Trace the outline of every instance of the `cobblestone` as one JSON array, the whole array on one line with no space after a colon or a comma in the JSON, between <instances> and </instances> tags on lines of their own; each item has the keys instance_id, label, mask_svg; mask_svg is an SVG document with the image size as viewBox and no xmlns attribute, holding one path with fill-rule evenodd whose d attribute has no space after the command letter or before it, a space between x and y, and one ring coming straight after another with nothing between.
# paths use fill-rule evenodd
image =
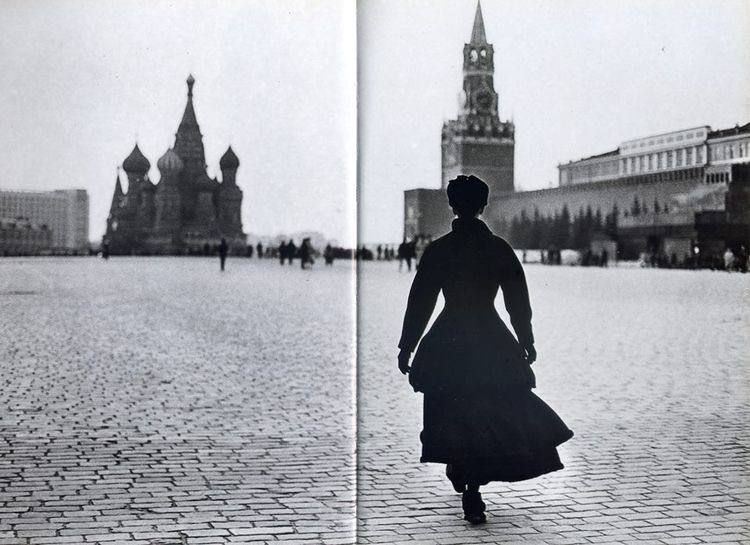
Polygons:
<instances>
[{"instance_id":1,"label":"cobblestone","mask_svg":"<svg viewBox=\"0 0 750 545\"><path fill-rule=\"evenodd\" d=\"M277 263L230 259L222 276L214 259L114 258L107 262L94 259L0 259L0 359L0 544L127 543L131 545L181 545L278 542L296 534L304 542L354 543L354 286L351 265L341 262L332 269L280 268Z\"/></svg>"},{"instance_id":2,"label":"cobblestone","mask_svg":"<svg viewBox=\"0 0 750 545\"><path fill-rule=\"evenodd\" d=\"M358 457L358 541L367 543L411 542L426 543L648 544L695 543L750 543L750 461L748 344L750 328L750 287L748 276L686 271L528 267L539 361L535 364L540 396L554 407L577 435L559 449L567 469L526 483L495 483L487 487L488 524L470 528L461 518L460 498L444 477L444 466L420 463L421 395L414 394L396 366L397 345L410 277L375 263L360 274Z\"/></svg>"},{"instance_id":3,"label":"cobblestone","mask_svg":"<svg viewBox=\"0 0 750 545\"><path fill-rule=\"evenodd\" d=\"M393 264L365 263L360 269L357 478L355 472L353 278L348 264L305 272L268 262L232 259L224 276L212 259L7 259L0 261L0 371L0 545L87 543L145 545L186 545L233 543L437 543L640 544L749 543L748 346L750 287L745 276L702 272L528 267L540 359L535 365L540 393L577 433L560 451L567 469L533 481L487 486L489 524L475 529L461 520L460 499L445 480L441 466L418 464L421 402L395 368L395 347L411 275L397 273Z\"/></svg>"}]
</instances>

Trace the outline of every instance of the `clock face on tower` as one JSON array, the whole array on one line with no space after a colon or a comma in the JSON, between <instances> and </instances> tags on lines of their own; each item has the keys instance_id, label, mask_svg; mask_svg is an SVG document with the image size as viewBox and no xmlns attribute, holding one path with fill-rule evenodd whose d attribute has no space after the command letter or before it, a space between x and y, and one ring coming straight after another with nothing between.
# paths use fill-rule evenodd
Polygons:
<instances>
[{"instance_id":1,"label":"clock face on tower","mask_svg":"<svg viewBox=\"0 0 750 545\"><path fill-rule=\"evenodd\" d=\"M472 63L476 62L478 58L478 53L476 49L472 49L470 52L470 59Z\"/></svg>"},{"instance_id":2,"label":"clock face on tower","mask_svg":"<svg viewBox=\"0 0 750 545\"><path fill-rule=\"evenodd\" d=\"M476 96L476 102L478 107L484 110L488 110L492 104L492 97L488 92L484 91L480 91Z\"/></svg>"}]
</instances>

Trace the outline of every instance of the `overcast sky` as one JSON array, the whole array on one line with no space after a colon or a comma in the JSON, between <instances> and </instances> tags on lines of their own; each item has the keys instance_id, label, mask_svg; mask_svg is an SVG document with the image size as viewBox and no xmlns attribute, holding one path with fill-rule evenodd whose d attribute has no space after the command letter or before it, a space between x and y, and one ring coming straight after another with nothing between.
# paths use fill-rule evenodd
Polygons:
<instances>
[{"instance_id":1,"label":"overcast sky","mask_svg":"<svg viewBox=\"0 0 750 545\"><path fill-rule=\"evenodd\" d=\"M750 122L750 1L582 1L482 0L486 33L495 50L495 82L502 119L513 118L516 127L515 188L532 189L557 184L556 164L616 148L622 140L706 124L718 129ZM402 234L403 188L440 186L440 136L442 121L458 115L457 95L462 85L462 50L470 35L477 0L363 0L359 5L360 139L361 205L360 232L364 241L399 240Z\"/></svg>"},{"instance_id":2,"label":"overcast sky","mask_svg":"<svg viewBox=\"0 0 750 545\"><path fill-rule=\"evenodd\" d=\"M172 144L186 101L186 78L191 71L195 77L195 109L204 139L209 175L218 174L218 160L230 143L241 161L237 182L244 191L243 216L245 232L267 234L312 229L351 243L355 232L354 198L356 169L356 24L354 4L346 0L304 1L157 1L3 0L0 4L0 123L0 187L35 189L82 187L89 191L91 239L101 238L114 188L116 168L130 152L136 139L152 164L151 180L159 180L156 161Z\"/></svg>"},{"instance_id":3,"label":"overcast sky","mask_svg":"<svg viewBox=\"0 0 750 545\"><path fill-rule=\"evenodd\" d=\"M360 0L355 30L355 4L347 0L103 1L5 0L0 3L0 162L0 187L36 189L86 187L91 199L91 239L101 237L114 186L115 170L137 141L152 163L151 179L157 181L156 160L172 143L185 103L185 78L191 71L196 78L195 105L204 140L210 176L218 174L218 159L230 142L242 161L237 180L244 191L243 220L247 233L271 234L311 229L351 244L354 231L355 147L359 138L360 182L360 234L363 241L397 240L401 238L404 188L440 186L440 124L457 114L463 44L469 39L475 8L475 0ZM532 189L556 183L556 163L612 149L625 139L705 124L720 128L750 121L750 1L680 1L639 2L483 0L487 37L495 46L496 80L502 118L513 118L516 125L516 188ZM359 70L359 136L355 124L356 60Z\"/></svg>"}]
</instances>

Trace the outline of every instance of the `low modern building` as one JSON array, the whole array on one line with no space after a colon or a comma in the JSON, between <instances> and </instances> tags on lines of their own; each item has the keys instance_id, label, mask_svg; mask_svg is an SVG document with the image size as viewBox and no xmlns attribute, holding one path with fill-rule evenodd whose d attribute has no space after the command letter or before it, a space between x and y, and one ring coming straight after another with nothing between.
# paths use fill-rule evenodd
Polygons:
<instances>
[{"instance_id":1,"label":"low modern building","mask_svg":"<svg viewBox=\"0 0 750 545\"><path fill-rule=\"evenodd\" d=\"M89 201L87 191L83 189L69 189L71 190L32 191L0 190L0 218L13 222L26 222L26 224L48 229L51 236L50 251L54 253L69 254L82 254L88 252L89 240Z\"/></svg>"}]
</instances>

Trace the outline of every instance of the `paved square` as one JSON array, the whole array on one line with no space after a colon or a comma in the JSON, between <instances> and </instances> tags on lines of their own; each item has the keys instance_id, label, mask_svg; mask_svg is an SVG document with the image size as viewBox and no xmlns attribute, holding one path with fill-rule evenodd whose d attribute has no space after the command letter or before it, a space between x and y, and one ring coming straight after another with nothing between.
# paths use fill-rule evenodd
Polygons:
<instances>
[{"instance_id":1,"label":"paved square","mask_svg":"<svg viewBox=\"0 0 750 545\"><path fill-rule=\"evenodd\" d=\"M660 543L747 543L750 512L748 355L750 276L706 272L528 267L540 359L535 366L541 394L577 433L560 451L567 469L531 482L488 486L489 522L473 529L461 521L460 500L442 475L442 466L418 464L422 402L395 368L396 343L411 276L386 263L363 263L359 269L358 368L354 367L354 279L350 263L306 271L255 260L231 259L223 276L215 260L118 258L107 261L83 259L0 259L0 371L0 544L133 543L140 545L184 545L233 543ZM360 387L355 430L354 379Z\"/></svg>"},{"instance_id":2,"label":"paved square","mask_svg":"<svg viewBox=\"0 0 750 545\"><path fill-rule=\"evenodd\" d=\"M360 283L358 534L359 543L438 543L637 544L750 543L750 454L749 410L750 277L723 273L628 269L588 269L531 265L527 267L539 359L534 365L539 388L535 391L557 411L577 435L559 449L567 469L538 479L514 484L495 483L487 487L488 524L470 528L461 518L460 498L445 479L442 465L420 464L421 395L415 394L395 367L400 323L409 284L386 267L368 267Z\"/></svg>"},{"instance_id":3,"label":"paved square","mask_svg":"<svg viewBox=\"0 0 750 545\"><path fill-rule=\"evenodd\" d=\"M229 259L227 272L220 275L218 259L114 258L110 259L0 259L0 372L0 544L118 543L160 545L277 542L292 536L304 543L354 543L354 288L351 264L339 263L334 269L305 271L268 262Z\"/></svg>"}]
</instances>

